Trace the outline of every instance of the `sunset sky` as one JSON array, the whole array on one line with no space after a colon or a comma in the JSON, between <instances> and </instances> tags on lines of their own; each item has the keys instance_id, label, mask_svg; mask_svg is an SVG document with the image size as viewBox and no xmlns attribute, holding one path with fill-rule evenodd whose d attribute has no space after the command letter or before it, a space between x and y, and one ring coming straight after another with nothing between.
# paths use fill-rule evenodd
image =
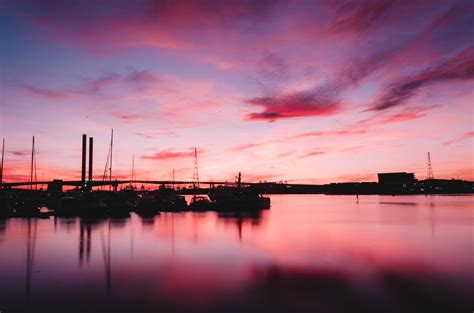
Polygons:
<instances>
[{"instance_id":1,"label":"sunset sky","mask_svg":"<svg viewBox=\"0 0 474 313\"><path fill-rule=\"evenodd\" d=\"M6 139L5 180L25 179L28 174L32 135L36 138L38 177L73 179L80 178L81 136L84 132L95 139L95 174L100 177L105 167L111 128L114 128L114 169L116 178L129 178L133 154L138 179L170 179L174 167L177 179L191 180L193 172L193 146L199 150L199 172L201 180L232 180L239 170L245 181L286 181L296 183L325 183L337 181L375 181L377 172L400 171L415 172L417 178L425 180L427 171L427 152L431 152L435 178L474 179L474 1L156 1L148 0L123 1L31 1L0 1L0 60L1 64L0 137Z\"/></svg>"}]
</instances>

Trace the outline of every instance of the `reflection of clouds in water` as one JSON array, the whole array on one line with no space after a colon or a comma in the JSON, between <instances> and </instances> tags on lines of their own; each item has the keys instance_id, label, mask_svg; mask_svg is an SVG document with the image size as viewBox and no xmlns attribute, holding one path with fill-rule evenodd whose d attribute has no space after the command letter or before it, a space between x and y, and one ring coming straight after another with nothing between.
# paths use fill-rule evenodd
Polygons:
<instances>
[{"instance_id":1,"label":"reflection of clouds in water","mask_svg":"<svg viewBox=\"0 0 474 313\"><path fill-rule=\"evenodd\" d=\"M58 226L54 232L54 219L38 220L36 251L32 276L30 304L37 311L70 312L99 311L103 312L132 311L150 312L163 311L188 312L348 312L391 312L408 311L451 312L469 309L473 304L469 296L474 284L470 252L472 226L465 223L472 220L472 211L453 206L432 208L429 204L439 199L425 201L424 197L405 197L398 206L391 197L386 200L364 195L358 205L353 197L323 196L275 196L271 210L259 212L162 213L158 216L144 217L132 214L130 218L114 220L80 219L56 219ZM24 298L24 273L25 253L26 220L11 219L4 222L3 235L0 220L0 302L6 311L24 311L19 304ZM431 223L436 223L436 239L432 235ZM76 266L84 260L83 267Z\"/></svg>"}]
</instances>

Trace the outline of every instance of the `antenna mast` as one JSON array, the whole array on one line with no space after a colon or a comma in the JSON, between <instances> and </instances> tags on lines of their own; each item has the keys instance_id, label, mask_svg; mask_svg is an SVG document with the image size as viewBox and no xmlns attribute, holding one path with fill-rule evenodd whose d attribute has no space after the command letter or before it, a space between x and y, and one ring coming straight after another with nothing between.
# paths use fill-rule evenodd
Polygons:
<instances>
[{"instance_id":1,"label":"antenna mast","mask_svg":"<svg viewBox=\"0 0 474 313\"><path fill-rule=\"evenodd\" d=\"M434 179L433 168L432 170L431 156L429 151L427 154L428 169L427 178L428 179Z\"/></svg>"},{"instance_id":2,"label":"antenna mast","mask_svg":"<svg viewBox=\"0 0 474 313\"><path fill-rule=\"evenodd\" d=\"M196 187L196 186L199 187L199 181L198 166L197 149L198 148L194 148L194 162L193 179L193 189L197 188Z\"/></svg>"},{"instance_id":3,"label":"antenna mast","mask_svg":"<svg viewBox=\"0 0 474 313\"><path fill-rule=\"evenodd\" d=\"M113 128L111 131L111 135L110 152L110 164L109 181L112 182L112 163L113 147ZM112 185L110 185L110 189L112 190Z\"/></svg>"},{"instance_id":4,"label":"antenna mast","mask_svg":"<svg viewBox=\"0 0 474 313\"><path fill-rule=\"evenodd\" d=\"M5 140L3 137L2 144L2 154L0 168L0 183L3 183L3 177L4 161L4 152L5 144Z\"/></svg>"}]
</instances>

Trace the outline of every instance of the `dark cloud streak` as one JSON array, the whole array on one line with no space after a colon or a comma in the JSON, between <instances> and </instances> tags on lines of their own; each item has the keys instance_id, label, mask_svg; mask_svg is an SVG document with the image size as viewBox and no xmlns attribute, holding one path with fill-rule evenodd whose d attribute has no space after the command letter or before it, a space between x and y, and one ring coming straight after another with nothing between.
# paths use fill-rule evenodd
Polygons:
<instances>
[{"instance_id":1,"label":"dark cloud streak","mask_svg":"<svg viewBox=\"0 0 474 313\"><path fill-rule=\"evenodd\" d=\"M439 82L458 80L465 80L474 79L474 48L469 48L451 57L444 59L437 65L426 69L414 75L403 78L391 84L388 88L367 111L380 111L404 104L416 94L417 90L427 85Z\"/></svg>"},{"instance_id":2,"label":"dark cloud streak","mask_svg":"<svg viewBox=\"0 0 474 313\"><path fill-rule=\"evenodd\" d=\"M140 71L132 71L126 74L110 73L105 73L97 78L85 80L76 86L72 87L68 87L61 89L53 89L20 82L16 83L13 83L13 85L24 90L33 95L45 98L51 100L64 100L76 96L97 94L109 87L120 84L131 85L129 86L140 87L161 83L163 80L158 75L151 71L144 70Z\"/></svg>"},{"instance_id":3,"label":"dark cloud streak","mask_svg":"<svg viewBox=\"0 0 474 313\"><path fill-rule=\"evenodd\" d=\"M327 116L335 114L340 108L339 100L335 98L333 94L329 93L322 89L320 90L301 92L263 97L259 97L245 100L246 103L263 108L263 111L258 113L249 113L246 117L250 120L263 120L271 122L281 119L308 116Z\"/></svg>"}]
</instances>

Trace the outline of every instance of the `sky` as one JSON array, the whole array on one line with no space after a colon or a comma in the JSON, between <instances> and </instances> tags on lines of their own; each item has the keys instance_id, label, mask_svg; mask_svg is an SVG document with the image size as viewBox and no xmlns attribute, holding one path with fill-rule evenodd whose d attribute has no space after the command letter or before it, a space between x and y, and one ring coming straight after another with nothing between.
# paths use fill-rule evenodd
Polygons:
<instances>
[{"instance_id":1,"label":"sky","mask_svg":"<svg viewBox=\"0 0 474 313\"><path fill-rule=\"evenodd\" d=\"M38 179L76 179L80 177L82 133L94 138L94 175L98 179L103 176L112 128L114 131L113 174L116 179L130 179L133 157L137 179L171 179L174 168L176 180L192 180L195 148L198 152L199 176L201 180L233 180L240 170L244 181L287 181L291 183L314 183L376 181L378 172L413 171L419 180L427 177L427 153L430 152L435 178L456 178L474 180L474 87L474 1L468 1L155 1L149 0L121 1L0 0L0 138L5 138L4 180L9 181L27 180L31 155L31 137L35 136Z\"/></svg>"}]
</instances>

